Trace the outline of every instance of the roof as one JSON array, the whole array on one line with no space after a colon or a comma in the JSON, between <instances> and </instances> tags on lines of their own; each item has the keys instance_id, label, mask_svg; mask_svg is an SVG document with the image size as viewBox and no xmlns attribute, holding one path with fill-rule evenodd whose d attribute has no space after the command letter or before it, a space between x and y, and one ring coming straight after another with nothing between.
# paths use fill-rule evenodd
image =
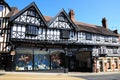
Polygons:
<instances>
[{"instance_id":1,"label":"roof","mask_svg":"<svg viewBox=\"0 0 120 80\"><path fill-rule=\"evenodd\" d=\"M11 7L11 11L4 17L11 17L18 13L20 11L15 7Z\"/></svg>"},{"instance_id":2,"label":"roof","mask_svg":"<svg viewBox=\"0 0 120 80\"><path fill-rule=\"evenodd\" d=\"M76 29L78 30L76 31L81 31L86 32L98 34L109 36L117 36L119 35L109 29L104 28L103 26L99 26L91 24L81 22L75 21L75 22L70 19L68 15L63 8L54 18L49 16L43 16L41 12L39 10L35 3L34 2L32 3L26 7L22 10L20 11L15 7L11 7L11 11L5 16L7 17L11 17L10 20L14 20L17 16L22 14L25 10L32 6L34 6L37 11L43 20L46 25L49 24L54 21L54 20L61 12L65 14L65 15L75 28ZM6 5L9 5L6 3L5 1Z\"/></svg>"},{"instance_id":3,"label":"roof","mask_svg":"<svg viewBox=\"0 0 120 80\"><path fill-rule=\"evenodd\" d=\"M110 36L117 36L119 35L115 33L109 29L104 28L103 26L99 26L85 23L81 22L75 22L75 23L78 27L79 30L77 31L82 31L92 33L105 35Z\"/></svg>"},{"instance_id":4,"label":"roof","mask_svg":"<svg viewBox=\"0 0 120 80\"><path fill-rule=\"evenodd\" d=\"M92 33L104 35L111 36L117 36L119 35L115 33L109 29L104 28L103 26L99 26L95 25L82 22L80 22L77 21L73 23L78 27L78 31L80 31ZM49 23L52 19L52 17L48 16L44 16L45 20Z\"/></svg>"},{"instance_id":5,"label":"roof","mask_svg":"<svg viewBox=\"0 0 120 80\"><path fill-rule=\"evenodd\" d=\"M44 17L48 24L51 20L53 18L49 16L48 16L44 16Z\"/></svg>"}]
</instances>

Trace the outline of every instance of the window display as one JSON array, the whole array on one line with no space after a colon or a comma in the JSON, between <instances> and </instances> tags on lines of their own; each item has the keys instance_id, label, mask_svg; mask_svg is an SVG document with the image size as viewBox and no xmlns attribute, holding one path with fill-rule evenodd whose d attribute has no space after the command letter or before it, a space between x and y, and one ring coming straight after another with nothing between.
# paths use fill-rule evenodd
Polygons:
<instances>
[{"instance_id":1,"label":"window display","mask_svg":"<svg viewBox=\"0 0 120 80\"><path fill-rule=\"evenodd\" d=\"M47 51L43 51L35 50L34 55L34 61L35 67L34 65L34 70L39 70L50 69L50 59L49 55Z\"/></svg>"},{"instance_id":2,"label":"window display","mask_svg":"<svg viewBox=\"0 0 120 80\"><path fill-rule=\"evenodd\" d=\"M65 56L63 52L58 51L54 51L54 50L50 52L48 51L36 49L19 48L18 48L16 51L17 52L15 60L15 65L16 65L15 67L17 71L26 70L26 71L35 70L35 71L40 70L45 70L58 69L62 69L64 68Z\"/></svg>"},{"instance_id":3,"label":"window display","mask_svg":"<svg viewBox=\"0 0 120 80\"><path fill-rule=\"evenodd\" d=\"M18 60L16 64L16 70L32 70L32 64L33 66L32 59L32 55L30 54L19 54L18 56Z\"/></svg>"},{"instance_id":4,"label":"window display","mask_svg":"<svg viewBox=\"0 0 120 80\"><path fill-rule=\"evenodd\" d=\"M57 51L55 53L54 51L51 55L51 69L60 69L64 67L64 53Z\"/></svg>"},{"instance_id":5,"label":"window display","mask_svg":"<svg viewBox=\"0 0 120 80\"><path fill-rule=\"evenodd\" d=\"M32 70L33 63L32 59L33 61L33 57L32 50L25 49L27 50L17 50L16 63L16 70Z\"/></svg>"}]
</instances>

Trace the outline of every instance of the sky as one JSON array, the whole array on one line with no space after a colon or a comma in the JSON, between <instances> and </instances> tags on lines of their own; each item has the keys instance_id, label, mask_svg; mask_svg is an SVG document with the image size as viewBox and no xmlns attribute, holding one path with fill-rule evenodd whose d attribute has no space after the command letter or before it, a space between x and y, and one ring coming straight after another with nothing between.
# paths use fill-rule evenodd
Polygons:
<instances>
[{"instance_id":1,"label":"sky","mask_svg":"<svg viewBox=\"0 0 120 80\"><path fill-rule=\"evenodd\" d=\"M120 0L5 0L10 6L11 7L15 6L16 7L20 10L21 10L32 2L34 1L43 15L55 17L54 16L58 15L57 14L62 8L68 13L70 9L73 9L75 13L75 19L80 22L84 22L90 24L92 24L100 26L102 25L101 21L104 16L107 20L108 25L109 29L114 30L116 30L117 29L120 34Z\"/></svg>"}]
</instances>

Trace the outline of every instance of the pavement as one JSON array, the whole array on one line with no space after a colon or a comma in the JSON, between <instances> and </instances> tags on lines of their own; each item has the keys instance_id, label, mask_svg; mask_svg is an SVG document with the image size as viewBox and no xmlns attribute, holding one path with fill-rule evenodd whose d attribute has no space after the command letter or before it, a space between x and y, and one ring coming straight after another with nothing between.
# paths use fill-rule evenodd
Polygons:
<instances>
[{"instance_id":1,"label":"pavement","mask_svg":"<svg viewBox=\"0 0 120 80\"><path fill-rule=\"evenodd\" d=\"M102 74L106 75L111 74L115 74L120 73L120 72L107 72L103 73L105 72L93 73L86 73L76 72L62 73L48 73L34 72L8 72L0 71L0 80L87 80L80 77L74 77L77 76L81 76L96 75L104 75Z\"/></svg>"}]
</instances>

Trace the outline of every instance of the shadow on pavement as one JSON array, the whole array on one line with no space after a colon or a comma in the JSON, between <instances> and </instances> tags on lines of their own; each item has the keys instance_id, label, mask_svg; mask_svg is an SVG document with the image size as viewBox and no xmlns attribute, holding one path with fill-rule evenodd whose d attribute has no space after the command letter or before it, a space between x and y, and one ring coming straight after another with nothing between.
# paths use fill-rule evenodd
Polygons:
<instances>
[{"instance_id":1,"label":"shadow on pavement","mask_svg":"<svg viewBox=\"0 0 120 80\"><path fill-rule=\"evenodd\" d=\"M0 73L0 76L5 75L4 73Z\"/></svg>"}]
</instances>

